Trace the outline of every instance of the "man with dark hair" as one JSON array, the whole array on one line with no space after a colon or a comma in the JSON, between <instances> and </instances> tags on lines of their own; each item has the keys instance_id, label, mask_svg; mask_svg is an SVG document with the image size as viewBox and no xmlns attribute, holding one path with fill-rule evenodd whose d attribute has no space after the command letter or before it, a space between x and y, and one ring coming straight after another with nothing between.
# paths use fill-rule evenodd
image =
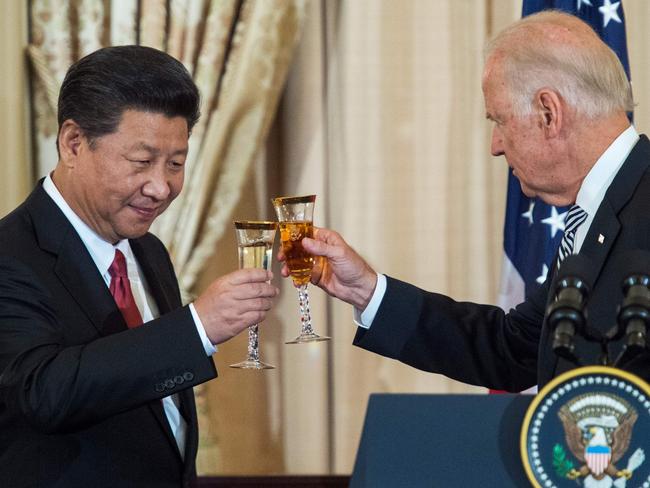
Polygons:
<instances>
[{"instance_id":1,"label":"man with dark hair","mask_svg":"<svg viewBox=\"0 0 650 488\"><path fill-rule=\"evenodd\" d=\"M191 387L217 376L211 356L219 345L249 326L262 321L278 289L267 283L273 274L259 269L239 270L217 279L195 302L183 307L172 264L162 243L147 231L156 217L165 210L182 189L190 130L199 117L199 93L183 64L162 52L137 45L100 49L77 62L68 71L59 96L58 164L53 172L42 180L22 205L0 221L0 486L79 487L186 487L194 477L198 439L196 411Z\"/></svg>"},{"instance_id":2,"label":"man with dark hair","mask_svg":"<svg viewBox=\"0 0 650 488\"><path fill-rule=\"evenodd\" d=\"M120 46L102 49L80 60L69 68L61 87L58 103L58 122L60 130L66 120L73 120L83 128L86 137L91 141L101 136L115 132L124 110L130 109L164 114L168 117L181 116L186 120L189 132L199 119L199 96L198 89L182 64L165 53L152 48L141 46ZM134 56L139 62L133 62Z\"/></svg>"}]
</instances>

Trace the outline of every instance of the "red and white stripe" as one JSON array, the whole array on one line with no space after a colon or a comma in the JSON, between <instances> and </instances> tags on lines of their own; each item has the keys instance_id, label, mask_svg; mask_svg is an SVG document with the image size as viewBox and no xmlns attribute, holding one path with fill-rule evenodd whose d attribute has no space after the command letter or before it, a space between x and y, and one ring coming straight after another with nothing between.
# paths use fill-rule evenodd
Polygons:
<instances>
[{"instance_id":1,"label":"red and white stripe","mask_svg":"<svg viewBox=\"0 0 650 488\"><path fill-rule=\"evenodd\" d=\"M585 456L587 465L591 471L595 476L600 476L606 469L609 466L611 458L611 451L604 453L590 453L588 447Z\"/></svg>"}]
</instances>

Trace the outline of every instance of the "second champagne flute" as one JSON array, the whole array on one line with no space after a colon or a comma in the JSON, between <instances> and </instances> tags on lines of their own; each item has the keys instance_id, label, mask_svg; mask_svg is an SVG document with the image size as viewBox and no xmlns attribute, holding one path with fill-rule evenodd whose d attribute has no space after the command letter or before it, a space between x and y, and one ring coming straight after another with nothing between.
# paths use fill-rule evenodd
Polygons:
<instances>
[{"instance_id":1,"label":"second champagne flute","mask_svg":"<svg viewBox=\"0 0 650 488\"><path fill-rule=\"evenodd\" d=\"M277 226L276 222L260 221L234 221L237 237L239 268L260 268L268 270L271 268L272 254L272 249ZM233 368L246 369L275 369L272 365L262 362L259 357L259 323L248 327L248 352L246 360L229 366Z\"/></svg>"},{"instance_id":2,"label":"second champagne flute","mask_svg":"<svg viewBox=\"0 0 650 488\"><path fill-rule=\"evenodd\" d=\"M286 263L295 286L298 290L301 319L301 331L298 337L286 344L294 344L329 340L330 338L316 334L312 328L309 304L309 297L307 289L311 276L314 260L313 256L304 250L301 242L304 237L313 238L313 212L316 195L288 197L279 197L272 200L279 221L282 249L286 259Z\"/></svg>"}]
</instances>

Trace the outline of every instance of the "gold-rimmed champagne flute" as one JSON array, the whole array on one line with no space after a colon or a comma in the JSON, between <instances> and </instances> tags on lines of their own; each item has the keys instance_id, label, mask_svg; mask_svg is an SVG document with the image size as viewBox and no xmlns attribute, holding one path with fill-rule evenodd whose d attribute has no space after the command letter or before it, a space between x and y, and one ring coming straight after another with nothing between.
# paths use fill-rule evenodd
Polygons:
<instances>
[{"instance_id":1,"label":"gold-rimmed champagne flute","mask_svg":"<svg viewBox=\"0 0 650 488\"><path fill-rule=\"evenodd\" d=\"M329 337L317 335L312 328L309 303L308 286L311 276L314 260L313 256L304 250L301 242L304 237L313 238L313 213L316 195L306 195L308 196L280 197L272 199L273 204L278 218L280 231L282 248L293 283L298 291L301 320L301 330L298 336L286 344L294 344L329 340Z\"/></svg>"},{"instance_id":2,"label":"gold-rimmed champagne flute","mask_svg":"<svg viewBox=\"0 0 650 488\"><path fill-rule=\"evenodd\" d=\"M263 221L234 221L236 231L239 262L239 268L260 268L269 270L272 262L272 250L277 226L277 222ZM248 349L247 358L243 361L229 366L233 368L248 369L275 369L272 365L262 362L259 357L259 323L248 327Z\"/></svg>"}]
</instances>

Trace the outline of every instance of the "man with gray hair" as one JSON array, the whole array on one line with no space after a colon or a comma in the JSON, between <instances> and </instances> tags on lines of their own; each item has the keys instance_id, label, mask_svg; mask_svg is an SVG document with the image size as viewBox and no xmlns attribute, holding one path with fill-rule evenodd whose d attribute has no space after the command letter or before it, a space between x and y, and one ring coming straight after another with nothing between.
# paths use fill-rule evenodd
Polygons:
<instances>
[{"instance_id":1,"label":"man with gray hair","mask_svg":"<svg viewBox=\"0 0 650 488\"><path fill-rule=\"evenodd\" d=\"M650 250L650 140L638 134L626 116L633 106L630 86L620 61L589 26L574 16L555 11L547 11L522 19L498 34L488 47L482 82L487 118L494 123L491 145L492 155L504 155L525 194L555 205L571 205L558 261L570 254L580 253L593 263L594 284L589 303L590 325L603 333L616 323L616 305L623 299L616 263L632 249ZM423 370L440 373L461 381L507 391L520 391L537 384L544 385L555 376L576 366L572 362L557 358L551 347L551 331L544 312L551 297L550 278L534 295L508 313L495 306L458 302L375 272L335 231L317 228L314 239L304 239L304 248L323 258L312 275L312 282L333 296L353 305L358 328L354 344ZM576 355L589 363L599 363L601 345L575 337ZM643 378L650 380L650 356L644 351L623 366ZM616 355L622 346L622 340L610 345L610 354Z\"/></svg>"}]
</instances>

